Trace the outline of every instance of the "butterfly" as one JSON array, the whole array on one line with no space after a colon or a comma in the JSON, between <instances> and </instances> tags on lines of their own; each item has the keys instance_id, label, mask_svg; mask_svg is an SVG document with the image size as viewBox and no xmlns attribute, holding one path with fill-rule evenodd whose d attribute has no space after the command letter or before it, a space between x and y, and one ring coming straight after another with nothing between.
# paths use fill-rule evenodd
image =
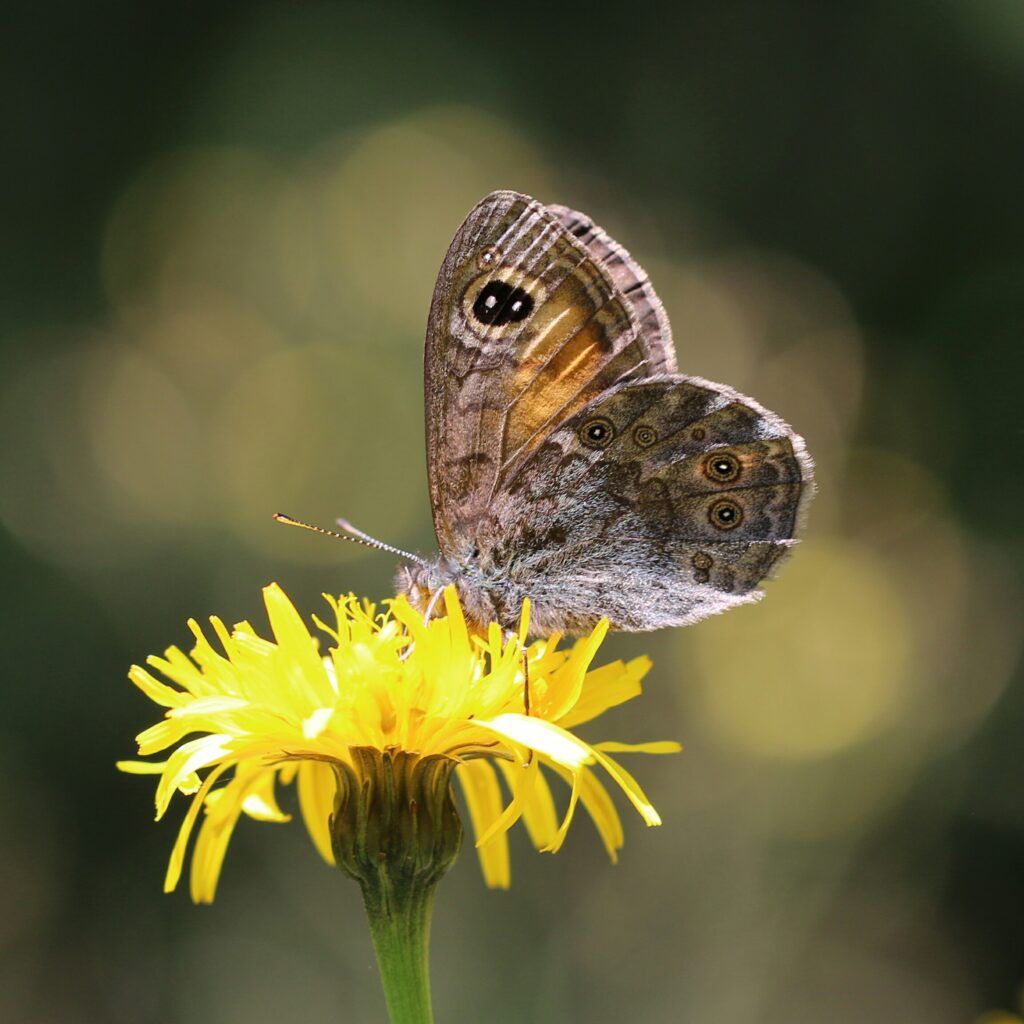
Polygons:
<instances>
[{"instance_id":1,"label":"butterfly","mask_svg":"<svg viewBox=\"0 0 1024 1024\"><path fill-rule=\"evenodd\" d=\"M480 628L493 621L514 629L524 598L531 598L531 634L584 634L606 617L615 629L639 631L688 624L762 596L756 588L793 544L812 490L812 463L802 439L779 417L729 387L678 373L669 320L645 272L625 249L582 213L511 191L497 191L476 204L458 231L441 266L430 309L425 348L426 433L429 487L440 557L401 568L397 589L423 610L447 584L456 586L466 617Z\"/></svg>"}]
</instances>

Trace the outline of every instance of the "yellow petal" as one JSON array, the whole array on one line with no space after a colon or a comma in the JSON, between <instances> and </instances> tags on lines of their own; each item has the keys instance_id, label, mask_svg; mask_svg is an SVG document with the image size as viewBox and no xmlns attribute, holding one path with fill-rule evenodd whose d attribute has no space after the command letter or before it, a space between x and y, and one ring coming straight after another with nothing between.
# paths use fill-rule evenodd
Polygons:
<instances>
[{"instance_id":1,"label":"yellow petal","mask_svg":"<svg viewBox=\"0 0 1024 1024\"><path fill-rule=\"evenodd\" d=\"M296 670L290 674L289 680L293 685L306 691L314 704L322 704L330 699L332 692L316 644L295 608L283 590L276 583L263 588L264 600L272 631L281 650L286 651Z\"/></svg>"},{"instance_id":2,"label":"yellow petal","mask_svg":"<svg viewBox=\"0 0 1024 1024\"><path fill-rule=\"evenodd\" d=\"M509 776L512 799L499 816L477 840L477 846L484 846L500 833L505 833L522 815L524 807L530 796L536 780L539 775L539 761L535 758L524 765L517 767L517 773Z\"/></svg>"},{"instance_id":3,"label":"yellow petal","mask_svg":"<svg viewBox=\"0 0 1024 1024\"><path fill-rule=\"evenodd\" d=\"M190 897L197 904L212 903L215 895L221 869L234 828L240 816L248 787L252 785L254 780L243 780L236 777L228 786L219 791L220 797L215 806L207 815L200 828L192 855L190 870Z\"/></svg>"},{"instance_id":4,"label":"yellow petal","mask_svg":"<svg viewBox=\"0 0 1024 1024\"><path fill-rule=\"evenodd\" d=\"M623 743L611 741L606 741L594 745L597 750L607 752L616 752L662 754L679 753L682 749L682 745L675 741L653 741L642 743Z\"/></svg>"},{"instance_id":5,"label":"yellow petal","mask_svg":"<svg viewBox=\"0 0 1024 1024\"><path fill-rule=\"evenodd\" d=\"M564 841L572 821L579 797L580 789L580 773L583 768L579 768L571 773L572 786L569 804L561 825L548 846L541 851L555 853L560 849Z\"/></svg>"},{"instance_id":6,"label":"yellow petal","mask_svg":"<svg viewBox=\"0 0 1024 1024\"><path fill-rule=\"evenodd\" d=\"M518 634L518 640L520 648L524 648L529 634L529 628L531 612L531 603L528 597L523 602L521 613L520 626Z\"/></svg>"},{"instance_id":7,"label":"yellow petal","mask_svg":"<svg viewBox=\"0 0 1024 1024\"><path fill-rule=\"evenodd\" d=\"M448 620L448 627L451 633L453 644L460 649L469 648L468 631L455 586L447 586L444 592L444 599Z\"/></svg>"},{"instance_id":8,"label":"yellow petal","mask_svg":"<svg viewBox=\"0 0 1024 1024\"><path fill-rule=\"evenodd\" d=\"M183 706L172 709L168 713L168 718L182 718L204 716L212 716L248 707L250 702L242 698L234 696L206 696L191 700Z\"/></svg>"},{"instance_id":9,"label":"yellow petal","mask_svg":"<svg viewBox=\"0 0 1024 1024\"><path fill-rule=\"evenodd\" d=\"M578 700L563 716L557 719L563 728L572 728L595 718L611 708L626 702L640 695L642 691L641 680L651 667L650 659L642 655L625 664L620 661L599 667L588 672Z\"/></svg>"},{"instance_id":10,"label":"yellow petal","mask_svg":"<svg viewBox=\"0 0 1024 1024\"><path fill-rule=\"evenodd\" d=\"M317 709L302 722L302 730L304 738L310 740L317 738L326 728L335 712L336 708L332 706Z\"/></svg>"},{"instance_id":11,"label":"yellow petal","mask_svg":"<svg viewBox=\"0 0 1024 1024\"><path fill-rule=\"evenodd\" d=\"M623 846L624 836L621 820L610 795L593 770L586 767L578 769L577 777L581 802L591 818L606 850L612 862L616 863L618 859L618 850ZM552 766L569 784L573 785L573 775L566 769L556 766Z\"/></svg>"},{"instance_id":12,"label":"yellow petal","mask_svg":"<svg viewBox=\"0 0 1024 1024\"><path fill-rule=\"evenodd\" d=\"M248 790L242 802L241 809L249 818L261 821L283 823L291 820L291 815L282 811L277 802L275 785L279 772L274 768L260 772L257 780Z\"/></svg>"},{"instance_id":13,"label":"yellow petal","mask_svg":"<svg viewBox=\"0 0 1024 1024\"><path fill-rule=\"evenodd\" d=\"M125 760L121 760L116 762L117 769L126 773L140 775L162 774L164 770L166 762L154 762Z\"/></svg>"},{"instance_id":14,"label":"yellow petal","mask_svg":"<svg viewBox=\"0 0 1024 1024\"><path fill-rule=\"evenodd\" d=\"M640 814L647 825L656 826L662 823L660 816L632 775L606 754L600 751L594 751L598 761L618 784Z\"/></svg>"},{"instance_id":15,"label":"yellow petal","mask_svg":"<svg viewBox=\"0 0 1024 1024\"><path fill-rule=\"evenodd\" d=\"M563 843L579 802L587 809L612 859L623 841L621 823L597 764L607 771L650 825L661 821L637 783L611 756L623 752L665 753L679 749L674 742L588 744L568 729L636 696L649 663L644 657L595 669L589 668L608 627L601 621L589 636L561 651L557 634L523 647L530 627L530 603L523 604L516 636L494 623L471 635L454 587L443 590L444 605L428 621L402 597L393 600L384 615L350 595L330 599L338 629L326 628L332 644L325 656L290 600L276 584L263 591L273 639L263 639L247 621L229 629L213 617L211 639L192 621L195 644L190 656L174 646L147 663L168 682L137 666L131 672L133 683L167 714L139 736L140 755L160 753L161 760L120 762L122 771L157 776L157 816L164 814L175 792L194 792L168 866L167 887L178 882L193 828L197 828L190 887L194 900L211 901L235 825L241 814L263 821L288 820L277 801L277 786L296 782L303 820L320 855L332 863L330 822L337 796L338 779L332 765L349 759L353 745L455 757L487 884L506 888L510 877L507 831L521 817L535 847L554 851ZM559 773L573 788L561 822L541 764ZM530 671L530 713L526 715L522 658L525 649ZM213 785L230 766L234 776L226 786ZM505 804L502 777L512 794Z\"/></svg>"},{"instance_id":16,"label":"yellow petal","mask_svg":"<svg viewBox=\"0 0 1024 1024\"><path fill-rule=\"evenodd\" d=\"M593 762L595 755L590 746L567 731L552 723L539 718L513 713L506 713L488 721L478 721L477 726L489 730L518 744L541 752L554 761L570 768Z\"/></svg>"},{"instance_id":17,"label":"yellow petal","mask_svg":"<svg viewBox=\"0 0 1024 1024\"><path fill-rule=\"evenodd\" d=\"M532 791L524 801L523 808L523 820L534 846L538 849L545 849L553 842L558 830L558 822L551 791L543 774L538 772ZM500 759L496 762L511 790L516 780L516 774L520 769Z\"/></svg>"},{"instance_id":18,"label":"yellow petal","mask_svg":"<svg viewBox=\"0 0 1024 1024\"><path fill-rule=\"evenodd\" d=\"M465 799L473 830L476 836L485 835L502 814L502 800L501 793L493 767L488 761L476 759L458 764L456 771ZM491 888L507 889L510 884L510 864L507 832L497 832L489 843L476 846L485 882Z\"/></svg>"},{"instance_id":19,"label":"yellow petal","mask_svg":"<svg viewBox=\"0 0 1024 1024\"><path fill-rule=\"evenodd\" d=\"M330 832L330 820L333 815L338 783L338 778L334 769L328 764L316 761L304 761L299 764L297 780L300 809L308 832L319 854L328 865L335 865Z\"/></svg>"},{"instance_id":20,"label":"yellow petal","mask_svg":"<svg viewBox=\"0 0 1024 1024\"><path fill-rule=\"evenodd\" d=\"M144 756L158 752L179 741L190 732L196 731L196 725L165 718L139 733L136 738L139 753Z\"/></svg>"},{"instance_id":21,"label":"yellow petal","mask_svg":"<svg viewBox=\"0 0 1024 1024\"><path fill-rule=\"evenodd\" d=\"M165 771L158 784L156 795L157 821L161 818L166 811L172 795L186 777L199 770L228 755L231 751L228 745L231 738L224 735L213 734L182 744L168 759Z\"/></svg>"},{"instance_id":22,"label":"yellow petal","mask_svg":"<svg viewBox=\"0 0 1024 1024\"><path fill-rule=\"evenodd\" d=\"M568 713L579 701L584 688L588 669L608 631L609 625L607 619L602 619L589 636L579 639L569 653L568 659L552 680L551 693L547 716L553 720L558 721Z\"/></svg>"},{"instance_id":23,"label":"yellow petal","mask_svg":"<svg viewBox=\"0 0 1024 1024\"><path fill-rule=\"evenodd\" d=\"M121 760L115 763L118 770L131 774L142 775L162 775L166 767L166 762L154 762ZM194 794L200 786L199 776L195 773L191 773L179 782L178 791L184 794Z\"/></svg>"},{"instance_id":24,"label":"yellow petal","mask_svg":"<svg viewBox=\"0 0 1024 1024\"><path fill-rule=\"evenodd\" d=\"M148 697L159 705L170 708L179 706L188 699L188 695L172 688L161 682L140 666L134 664L129 671L129 679Z\"/></svg>"},{"instance_id":25,"label":"yellow petal","mask_svg":"<svg viewBox=\"0 0 1024 1024\"><path fill-rule=\"evenodd\" d=\"M175 888L179 879L189 838L197 816L211 787L231 764L231 762L224 762L211 771L192 800L178 833L169 861L165 876L163 892L171 892Z\"/></svg>"}]
</instances>

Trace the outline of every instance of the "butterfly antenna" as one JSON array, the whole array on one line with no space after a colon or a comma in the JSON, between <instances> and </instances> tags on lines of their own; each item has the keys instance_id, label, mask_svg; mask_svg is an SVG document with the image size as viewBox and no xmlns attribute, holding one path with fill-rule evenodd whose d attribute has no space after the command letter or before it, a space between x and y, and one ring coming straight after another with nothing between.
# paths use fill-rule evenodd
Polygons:
<instances>
[{"instance_id":1,"label":"butterfly antenna","mask_svg":"<svg viewBox=\"0 0 1024 1024\"><path fill-rule=\"evenodd\" d=\"M338 521L347 532L341 533L316 525L304 522L282 513L274 513L273 517L275 521L305 529L322 535L355 543L394 554L425 567L429 564L421 557L378 540L352 527L343 520Z\"/></svg>"},{"instance_id":2,"label":"butterfly antenna","mask_svg":"<svg viewBox=\"0 0 1024 1024\"><path fill-rule=\"evenodd\" d=\"M350 534L361 539L366 542L375 544L375 546L379 544L376 539L357 528L346 519L342 517L336 518L336 523L345 533Z\"/></svg>"}]
</instances>

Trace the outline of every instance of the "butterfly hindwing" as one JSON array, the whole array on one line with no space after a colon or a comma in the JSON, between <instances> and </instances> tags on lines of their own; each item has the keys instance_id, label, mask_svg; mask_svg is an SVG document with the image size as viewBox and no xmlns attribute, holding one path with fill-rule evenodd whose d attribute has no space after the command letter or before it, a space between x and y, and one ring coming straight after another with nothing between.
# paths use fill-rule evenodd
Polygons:
<instances>
[{"instance_id":1,"label":"butterfly hindwing","mask_svg":"<svg viewBox=\"0 0 1024 1024\"><path fill-rule=\"evenodd\" d=\"M557 608L559 617L571 614L581 629L606 616L620 629L645 629L684 624L758 597L757 586L793 542L810 488L811 463L800 440L783 421L733 390L691 377L675 375L624 384L606 393L557 428L505 484L507 491L495 502L485 548L493 549L499 562L518 566L518 581L540 607Z\"/></svg>"}]
</instances>

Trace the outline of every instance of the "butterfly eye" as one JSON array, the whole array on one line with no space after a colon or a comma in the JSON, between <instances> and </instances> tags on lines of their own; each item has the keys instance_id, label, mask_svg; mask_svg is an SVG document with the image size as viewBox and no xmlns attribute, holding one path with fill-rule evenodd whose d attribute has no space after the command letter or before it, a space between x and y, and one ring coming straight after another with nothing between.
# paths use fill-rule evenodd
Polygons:
<instances>
[{"instance_id":1,"label":"butterfly eye","mask_svg":"<svg viewBox=\"0 0 1024 1024\"><path fill-rule=\"evenodd\" d=\"M603 417L599 417L587 421L579 431L579 438L584 445L593 448L603 448L615 437L615 428L611 421Z\"/></svg>"},{"instance_id":2,"label":"butterfly eye","mask_svg":"<svg viewBox=\"0 0 1024 1024\"><path fill-rule=\"evenodd\" d=\"M477 296L472 308L473 314L478 321L489 326L501 326L526 319L533 310L534 302L530 295L523 289L499 280L494 280L485 285Z\"/></svg>"},{"instance_id":3,"label":"butterfly eye","mask_svg":"<svg viewBox=\"0 0 1024 1024\"><path fill-rule=\"evenodd\" d=\"M648 447L654 444L657 439L657 435L653 428L645 425L640 425L635 428L633 434L634 439L637 444L642 447Z\"/></svg>"},{"instance_id":4,"label":"butterfly eye","mask_svg":"<svg viewBox=\"0 0 1024 1024\"><path fill-rule=\"evenodd\" d=\"M705 460L703 467L704 473L709 479L719 482L729 482L734 480L739 476L741 467L737 458L729 452L714 453Z\"/></svg>"},{"instance_id":5,"label":"butterfly eye","mask_svg":"<svg viewBox=\"0 0 1024 1024\"><path fill-rule=\"evenodd\" d=\"M743 517L743 511L737 503L728 499L721 499L710 506L707 514L712 525L721 530L730 530L741 524Z\"/></svg>"},{"instance_id":6,"label":"butterfly eye","mask_svg":"<svg viewBox=\"0 0 1024 1024\"><path fill-rule=\"evenodd\" d=\"M485 248L478 257L477 262L479 269L483 271L492 269L498 265L501 256L501 252L497 247L492 245Z\"/></svg>"}]
</instances>

